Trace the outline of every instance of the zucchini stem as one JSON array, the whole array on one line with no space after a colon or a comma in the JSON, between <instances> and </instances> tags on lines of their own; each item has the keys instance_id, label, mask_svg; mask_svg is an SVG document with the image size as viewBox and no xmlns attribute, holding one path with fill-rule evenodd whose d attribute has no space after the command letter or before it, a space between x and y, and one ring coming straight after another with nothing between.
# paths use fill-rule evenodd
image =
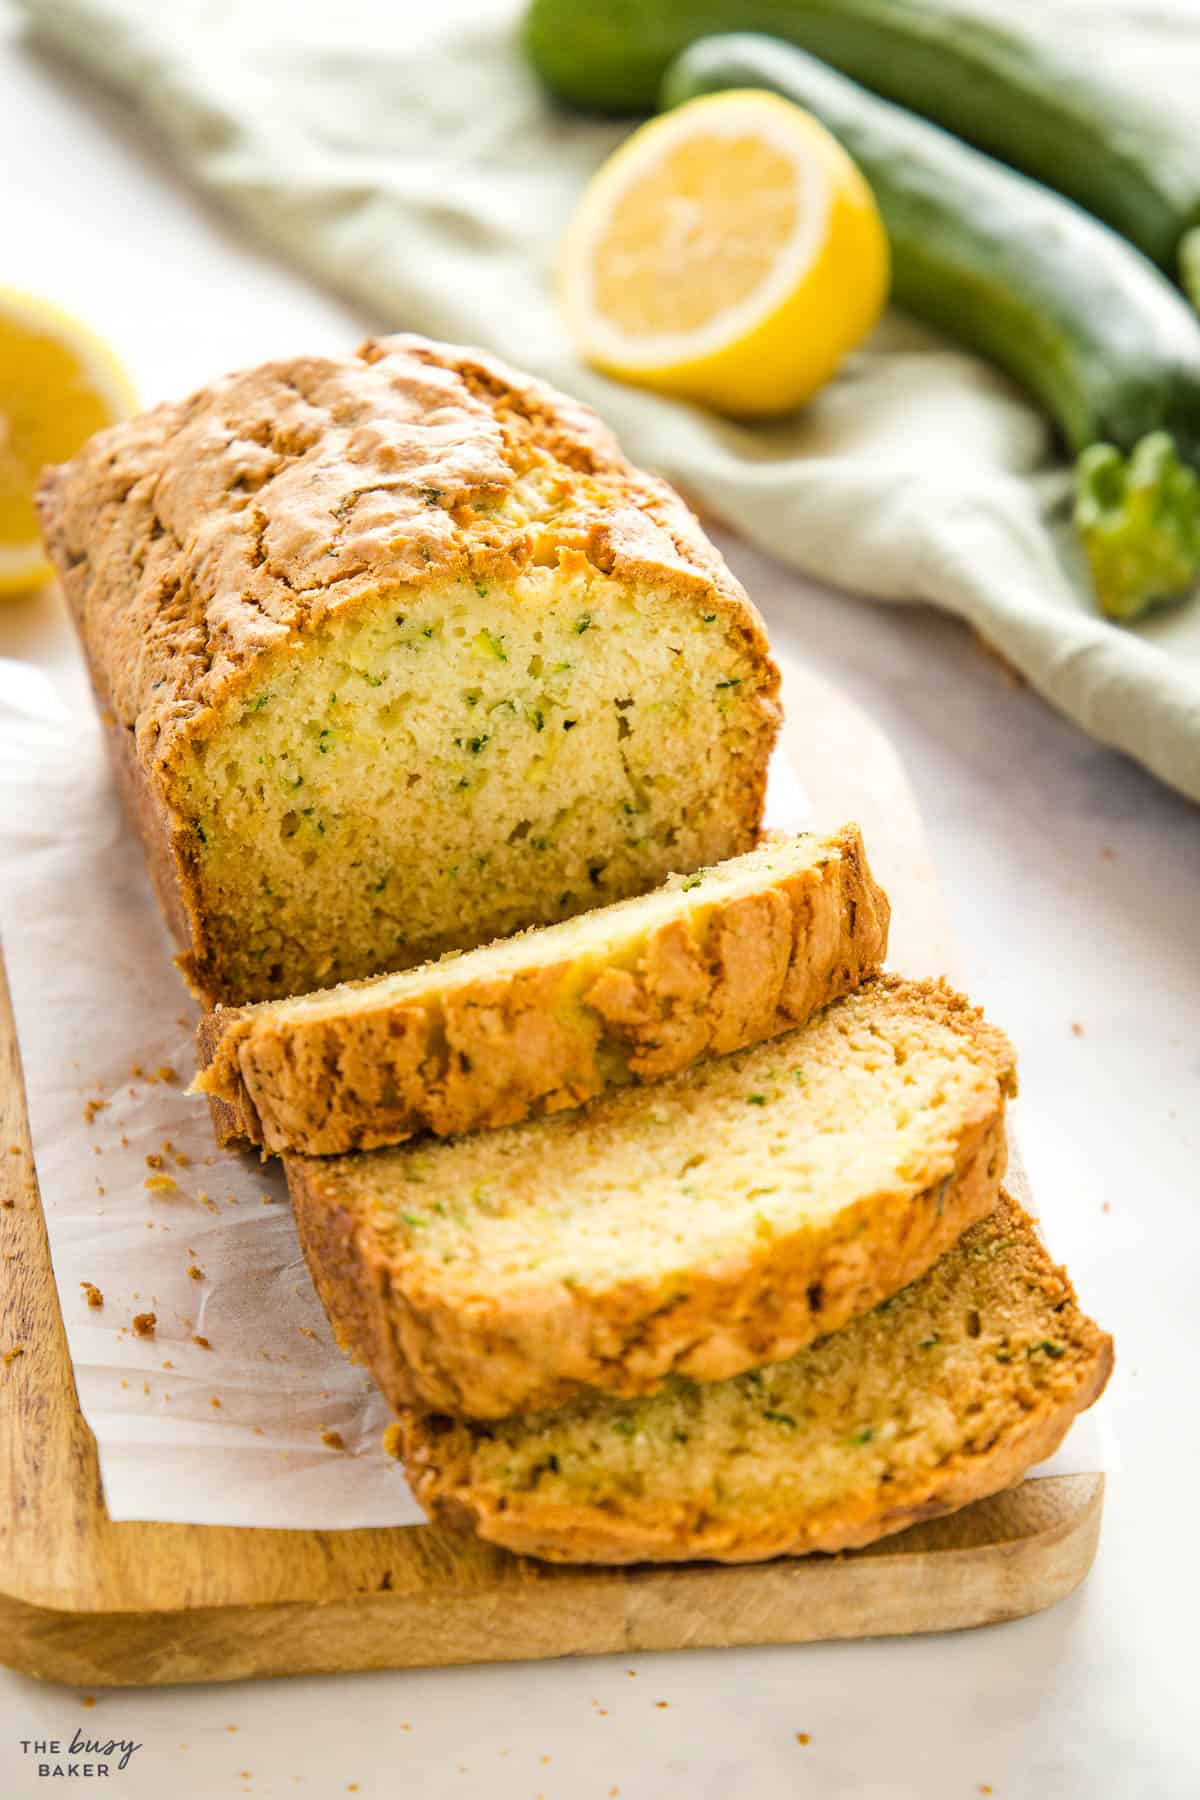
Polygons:
<instances>
[{"instance_id":1,"label":"zucchini stem","mask_svg":"<svg viewBox=\"0 0 1200 1800\"><path fill-rule=\"evenodd\" d=\"M1184 232L1178 247L1178 273L1180 284L1193 307L1200 313L1200 224Z\"/></svg>"},{"instance_id":2,"label":"zucchini stem","mask_svg":"<svg viewBox=\"0 0 1200 1800\"><path fill-rule=\"evenodd\" d=\"M1200 476L1181 460L1171 434L1159 430L1140 439L1127 457L1111 444L1093 444L1079 456L1076 472L1075 523L1087 555L1099 606L1109 618L1128 623L1155 605L1177 598L1200 578Z\"/></svg>"}]
</instances>

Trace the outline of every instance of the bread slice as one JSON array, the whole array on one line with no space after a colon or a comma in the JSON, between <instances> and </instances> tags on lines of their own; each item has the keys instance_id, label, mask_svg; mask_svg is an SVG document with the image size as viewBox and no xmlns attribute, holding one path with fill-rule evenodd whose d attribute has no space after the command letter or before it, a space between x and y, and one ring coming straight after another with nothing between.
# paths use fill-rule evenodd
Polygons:
<instances>
[{"instance_id":1,"label":"bread slice","mask_svg":"<svg viewBox=\"0 0 1200 1800\"><path fill-rule=\"evenodd\" d=\"M473 1136L333 1159L284 1157L302 1244L334 1328L348 1349L371 1367L388 1400L485 1418L559 1404L582 1386L624 1395L652 1392L673 1372L711 1382L786 1356L903 1287L996 1204L1005 1163L1004 1108L1015 1082L1011 1046L968 1003L942 986L883 977L834 1003L806 1027L643 1088L616 1088L579 1111Z\"/></svg>"},{"instance_id":2,"label":"bread slice","mask_svg":"<svg viewBox=\"0 0 1200 1800\"><path fill-rule=\"evenodd\" d=\"M667 877L753 848L760 824L767 763L778 726L778 676L758 613L675 493L627 464L612 436L587 409L482 353L404 336L366 342L354 356L298 358L242 372L97 435L73 461L44 475L38 499L46 541L76 619L117 767L194 988L209 1001L241 1004L408 966L652 888Z\"/></svg>"},{"instance_id":3,"label":"bread slice","mask_svg":"<svg viewBox=\"0 0 1200 1800\"><path fill-rule=\"evenodd\" d=\"M782 1364L707 1387L676 1380L657 1397L639 1402L582 1399L564 1411L488 1425L409 1413L388 1434L420 1502L435 1521L473 1527L480 1537L515 1551L563 1562L748 1561L858 1546L1005 1488L1057 1447L1073 1418L1100 1396L1112 1366L1112 1341L1080 1312L1066 1272L1052 1264L1025 1213L1007 1196L989 1218L973 1227L930 1271L896 1297Z\"/></svg>"},{"instance_id":4,"label":"bread slice","mask_svg":"<svg viewBox=\"0 0 1200 1800\"><path fill-rule=\"evenodd\" d=\"M246 1138L271 1150L323 1155L399 1143L424 1130L445 1136L578 1106L609 1085L662 1078L708 1054L730 1052L805 1022L820 1007L877 971L886 953L889 905L868 870L858 828L849 825L831 838L808 834L778 841L689 877L675 876L660 890L412 971L247 1009L220 1009L206 1016L198 1033L202 1068L192 1090L208 1094L219 1140Z\"/></svg>"}]
</instances>

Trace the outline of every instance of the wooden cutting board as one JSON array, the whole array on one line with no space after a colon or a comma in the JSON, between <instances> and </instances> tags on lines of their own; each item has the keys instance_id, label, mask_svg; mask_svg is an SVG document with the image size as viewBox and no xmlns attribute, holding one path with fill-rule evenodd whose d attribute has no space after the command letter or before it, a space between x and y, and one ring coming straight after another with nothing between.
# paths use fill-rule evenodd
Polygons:
<instances>
[{"instance_id":1,"label":"wooden cutting board","mask_svg":"<svg viewBox=\"0 0 1200 1800\"><path fill-rule=\"evenodd\" d=\"M707 1565L618 1569L549 1567L430 1527L319 1532L112 1521L105 1511L94 1440L79 1410L30 1147L18 1049L0 967L0 1661L25 1673L83 1686L145 1684L704 1646L806 1641L955 1629L1024 1616L1063 1599L1082 1581L1096 1553L1103 1498L1102 1474L1037 1478L946 1519L925 1523L862 1551L738 1567ZM950 937L914 800L891 746L865 715L810 671L785 663L786 751L824 827L857 818L893 908L892 965L910 975L953 972ZM1009 1184L1027 1200L1019 1166Z\"/></svg>"}]
</instances>

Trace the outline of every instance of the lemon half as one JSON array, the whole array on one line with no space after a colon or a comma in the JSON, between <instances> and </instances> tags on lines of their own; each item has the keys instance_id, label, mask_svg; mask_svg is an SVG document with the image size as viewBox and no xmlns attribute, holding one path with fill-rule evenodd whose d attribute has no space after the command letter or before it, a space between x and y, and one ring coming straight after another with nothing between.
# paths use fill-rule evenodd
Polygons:
<instances>
[{"instance_id":1,"label":"lemon half","mask_svg":"<svg viewBox=\"0 0 1200 1800\"><path fill-rule=\"evenodd\" d=\"M879 318L889 290L889 254L886 234L871 190L851 158L819 122L789 101L762 91L738 90L696 99L636 131L592 178L568 230L560 286L567 323L583 356L593 365L626 381L700 401L734 415L775 415L795 408L823 385Z\"/></svg>"},{"instance_id":2,"label":"lemon half","mask_svg":"<svg viewBox=\"0 0 1200 1800\"><path fill-rule=\"evenodd\" d=\"M42 467L70 458L96 430L131 415L137 403L132 383L116 357L85 325L41 299L0 286L0 594L31 590L51 574L42 546L32 497Z\"/></svg>"}]
</instances>

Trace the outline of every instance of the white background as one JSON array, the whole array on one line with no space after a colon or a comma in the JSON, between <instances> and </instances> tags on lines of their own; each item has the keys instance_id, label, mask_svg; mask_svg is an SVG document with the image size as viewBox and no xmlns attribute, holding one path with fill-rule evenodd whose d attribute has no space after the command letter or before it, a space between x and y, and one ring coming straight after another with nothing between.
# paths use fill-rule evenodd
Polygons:
<instances>
[{"instance_id":1,"label":"white background","mask_svg":"<svg viewBox=\"0 0 1200 1800\"><path fill-rule=\"evenodd\" d=\"M107 1694L85 1711L78 1695L0 1672L0 1798L19 1800L66 1789L129 1800L237 1795L394 1796L640 1800L783 1800L958 1800L990 1788L998 1800L1166 1800L1200 1793L1195 1727L1195 1497L1200 1488L1197 1417L1200 1166L1200 813L1017 689L961 628L920 609L880 607L819 589L730 543L729 558L766 614L773 636L838 681L891 732L918 791L974 993L1014 1035L1023 1069L1020 1134L1034 1184L1087 1305L1117 1337L1118 1369L1105 1404L1121 1446L1121 1473L1111 1478L1099 1563L1083 1591L1048 1615L984 1632L919 1640L616 1659ZM130 363L146 400L184 391L226 368L293 352L343 349L379 321L351 313L251 250L204 199L179 182L119 106L22 46L4 0L0 0L0 279L51 295L84 315ZM127 1772L104 1783L40 1783L18 1740L69 1735L75 1729L142 1742ZM0 655L58 664L76 655L56 600L0 606Z\"/></svg>"}]
</instances>

